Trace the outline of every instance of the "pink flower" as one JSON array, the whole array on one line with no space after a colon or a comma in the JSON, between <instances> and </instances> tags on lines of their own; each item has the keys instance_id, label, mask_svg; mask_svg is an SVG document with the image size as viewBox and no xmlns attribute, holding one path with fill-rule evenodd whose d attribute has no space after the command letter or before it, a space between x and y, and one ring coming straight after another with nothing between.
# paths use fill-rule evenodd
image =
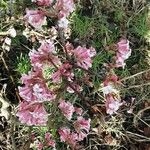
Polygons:
<instances>
[{"instance_id":1,"label":"pink flower","mask_svg":"<svg viewBox=\"0 0 150 150\"><path fill-rule=\"evenodd\" d=\"M118 79L118 76L114 74L112 75L107 76L107 77L104 82L104 84L103 82L104 86L107 86L111 83L117 83Z\"/></svg>"},{"instance_id":2,"label":"pink flower","mask_svg":"<svg viewBox=\"0 0 150 150\"><path fill-rule=\"evenodd\" d=\"M121 39L117 44L117 50L118 48L116 59L116 67L123 67L124 69L125 64L125 60L128 59L131 54L131 50L129 46L129 41L125 39Z\"/></svg>"},{"instance_id":3,"label":"pink flower","mask_svg":"<svg viewBox=\"0 0 150 150\"><path fill-rule=\"evenodd\" d=\"M19 95L26 101L36 101L41 102L46 101L50 101L55 99L55 97L54 93L50 90L48 88L46 85L47 84L37 84L29 86L27 85L23 87L19 87Z\"/></svg>"},{"instance_id":4,"label":"pink flower","mask_svg":"<svg viewBox=\"0 0 150 150\"><path fill-rule=\"evenodd\" d=\"M45 135L45 141L47 146L55 147L55 141L51 139L51 135L48 131Z\"/></svg>"},{"instance_id":5,"label":"pink flower","mask_svg":"<svg viewBox=\"0 0 150 150\"><path fill-rule=\"evenodd\" d=\"M50 101L55 99L55 97L54 93L47 88L46 83L45 85L35 84L33 87L33 95L36 96L36 97L39 102L42 101L40 102L46 101Z\"/></svg>"},{"instance_id":6,"label":"pink flower","mask_svg":"<svg viewBox=\"0 0 150 150\"><path fill-rule=\"evenodd\" d=\"M62 100L59 105L58 108L59 106L59 108L62 112L65 117L69 120L71 120L72 116L75 111L74 107L70 102L66 102L63 100Z\"/></svg>"},{"instance_id":7,"label":"pink flower","mask_svg":"<svg viewBox=\"0 0 150 150\"><path fill-rule=\"evenodd\" d=\"M67 42L65 46L65 48L67 52L68 55L72 55L73 53L74 48L72 44L68 42Z\"/></svg>"},{"instance_id":8,"label":"pink flower","mask_svg":"<svg viewBox=\"0 0 150 150\"><path fill-rule=\"evenodd\" d=\"M33 93L32 88L33 87L25 86L23 87L18 87L19 91L19 95L26 101L29 101L34 100L35 102L36 98Z\"/></svg>"},{"instance_id":9,"label":"pink flower","mask_svg":"<svg viewBox=\"0 0 150 150\"><path fill-rule=\"evenodd\" d=\"M118 79L119 78L115 75L109 75L111 76L107 76L107 77L103 83L103 87L102 90L105 96L106 95L112 93L116 93L117 95L118 92L116 88L115 90L115 84L117 83Z\"/></svg>"},{"instance_id":10,"label":"pink flower","mask_svg":"<svg viewBox=\"0 0 150 150\"><path fill-rule=\"evenodd\" d=\"M25 18L27 22L33 26L33 27L37 29L41 29L44 24L45 24L46 20L45 13L43 11L39 10L28 10L27 8L26 13L26 14L24 18Z\"/></svg>"},{"instance_id":11,"label":"pink flower","mask_svg":"<svg viewBox=\"0 0 150 150\"><path fill-rule=\"evenodd\" d=\"M59 131L58 131L60 135L60 138L62 142L65 142L72 147L75 147L76 144L78 139L78 135L72 132L71 134L70 129L66 128L61 128L63 129L59 129Z\"/></svg>"},{"instance_id":12,"label":"pink flower","mask_svg":"<svg viewBox=\"0 0 150 150\"><path fill-rule=\"evenodd\" d=\"M54 83L56 83L60 82L62 77L65 77L69 80L67 81L72 81L72 80L74 76L74 75L71 71L72 67L73 66L68 63L65 63L61 65L56 72L52 75L52 79Z\"/></svg>"},{"instance_id":13,"label":"pink flower","mask_svg":"<svg viewBox=\"0 0 150 150\"><path fill-rule=\"evenodd\" d=\"M89 49L89 53L90 57L94 57L96 54L96 52L95 48L91 47Z\"/></svg>"},{"instance_id":14,"label":"pink flower","mask_svg":"<svg viewBox=\"0 0 150 150\"><path fill-rule=\"evenodd\" d=\"M28 102L21 102L19 105L19 110L18 108L17 116L18 116L20 121L22 122L20 123L24 123L28 125L46 125L48 119L47 115L48 116L47 112L45 110L42 104L39 103L31 104Z\"/></svg>"},{"instance_id":15,"label":"pink flower","mask_svg":"<svg viewBox=\"0 0 150 150\"><path fill-rule=\"evenodd\" d=\"M36 143L37 150L42 150L44 146L43 143L38 141L37 145Z\"/></svg>"},{"instance_id":16,"label":"pink flower","mask_svg":"<svg viewBox=\"0 0 150 150\"><path fill-rule=\"evenodd\" d=\"M118 52L122 54L123 54L124 58L126 58L126 59L130 56L126 55L128 54L130 50L129 41L125 39L121 39L117 44L118 48Z\"/></svg>"},{"instance_id":17,"label":"pink flower","mask_svg":"<svg viewBox=\"0 0 150 150\"><path fill-rule=\"evenodd\" d=\"M73 0L58 0L55 5L54 8L58 13L58 17L61 18L69 16L69 14L73 12L75 8L75 6Z\"/></svg>"},{"instance_id":18,"label":"pink flower","mask_svg":"<svg viewBox=\"0 0 150 150\"><path fill-rule=\"evenodd\" d=\"M21 78L22 83L26 85L29 85L35 83L43 83L44 77L43 79L42 70L37 68L34 72L33 70L28 72L28 74L23 74Z\"/></svg>"},{"instance_id":19,"label":"pink flower","mask_svg":"<svg viewBox=\"0 0 150 150\"><path fill-rule=\"evenodd\" d=\"M33 87L36 83L43 84L44 80L42 75L42 71L39 69L35 70L37 71L30 71L27 76L26 74L22 75L21 80L24 85L25 83L25 86L21 87L19 87L19 93L21 97L27 101L35 100L36 98L33 93Z\"/></svg>"},{"instance_id":20,"label":"pink flower","mask_svg":"<svg viewBox=\"0 0 150 150\"><path fill-rule=\"evenodd\" d=\"M82 115L83 111L83 109L78 107L75 107L75 110L76 114L81 115Z\"/></svg>"},{"instance_id":21,"label":"pink flower","mask_svg":"<svg viewBox=\"0 0 150 150\"><path fill-rule=\"evenodd\" d=\"M51 66L56 65L56 66L60 64L60 61L58 57L54 55L56 53L55 48L53 42L49 41L50 42L43 42L39 48L38 51L34 50L29 53L30 59L31 59L31 63L33 67L37 67L42 69L44 65L49 65Z\"/></svg>"},{"instance_id":22,"label":"pink flower","mask_svg":"<svg viewBox=\"0 0 150 150\"><path fill-rule=\"evenodd\" d=\"M125 61L125 60L122 56L122 54L118 53L117 54L116 59L116 63L115 67L120 67L124 68L126 64Z\"/></svg>"},{"instance_id":23,"label":"pink flower","mask_svg":"<svg viewBox=\"0 0 150 150\"><path fill-rule=\"evenodd\" d=\"M87 120L85 119L81 116L76 119L78 120L74 122L74 127L76 131L79 135L78 140L80 141L84 139L86 137L87 137L88 134L90 129L90 119Z\"/></svg>"},{"instance_id":24,"label":"pink flower","mask_svg":"<svg viewBox=\"0 0 150 150\"><path fill-rule=\"evenodd\" d=\"M32 0L32 2L36 2L38 4L36 5L43 6L50 6L50 4L51 4L53 0Z\"/></svg>"},{"instance_id":25,"label":"pink flower","mask_svg":"<svg viewBox=\"0 0 150 150\"><path fill-rule=\"evenodd\" d=\"M107 114L110 114L111 115L117 111L122 104L122 102L121 104L119 100L114 98L111 94L108 94L106 97L106 104L105 102L106 110Z\"/></svg>"},{"instance_id":26,"label":"pink flower","mask_svg":"<svg viewBox=\"0 0 150 150\"><path fill-rule=\"evenodd\" d=\"M39 101L37 102L44 101L49 101L55 99L55 97L54 93L50 90L49 90L43 77L41 72L43 72L39 69L38 68L35 72L33 71L29 72L28 75L23 75L21 79L22 81L25 85L22 87L18 87L19 91L19 95L26 101Z\"/></svg>"},{"instance_id":27,"label":"pink flower","mask_svg":"<svg viewBox=\"0 0 150 150\"><path fill-rule=\"evenodd\" d=\"M92 62L91 57L93 57L94 56L96 52L94 52L94 48L92 48L88 49L84 47L78 46L75 50L74 48L74 53L77 63L77 65L87 70L88 70L88 68L92 67Z\"/></svg>"}]
</instances>

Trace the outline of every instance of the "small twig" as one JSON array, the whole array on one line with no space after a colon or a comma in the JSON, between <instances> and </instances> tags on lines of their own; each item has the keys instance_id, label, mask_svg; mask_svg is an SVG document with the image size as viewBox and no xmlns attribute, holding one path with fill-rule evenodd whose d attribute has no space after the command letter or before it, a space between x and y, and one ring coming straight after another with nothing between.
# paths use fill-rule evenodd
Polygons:
<instances>
[{"instance_id":1,"label":"small twig","mask_svg":"<svg viewBox=\"0 0 150 150\"><path fill-rule=\"evenodd\" d=\"M118 80L121 82L131 78L133 78L137 76L147 72L150 71L150 69L143 71L135 74L128 77L126 77L122 79Z\"/></svg>"},{"instance_id":2,"label":"small twig","mask_svg":"<svg viewBox=\"0 0 150 150\"><path fill-rule=\"evenodd\" d=\"M134 126L136 126L137 118L141 120L143 122L149 127L150 127L150 125L149 125L145 122L139 118L140 114L149 109L150 109L150 105L149 107L147 107L141 110L137 113L138 114L134 116L133 122Z\"/></svg>"},{"instance_id":3,"label":"small twig","mask_svg":"<svg viewBox=\"0 0 150 150\"><path fill-rule=\"evenodd\" d=\"M144 83L146 84L134 85L127 88L123 88L127 90L134 88L139 88L143 86L147 86L150 85L150 83Z\"/></svg>"},{"instance_id":4,"label":"small twig","mask_svg":"<svg viewBox=\"0 0 150 150\"><path fill-rule=\"evenodd\" d=\"M14 123L15 119L11 114L11 126L10 131L11 135L12 147L13 150L17 150L17 149L14 136L14 132L15 122Z\"/></svg>"},{"instance_id":5,"label":"small twig","mask_svg":"<svg viewBox=\"0 0 150 150\"><path fill-rule=\"evenodd\" d=\"M146 141L150 141L150 138L149 138L145 136L141 135L128 131L126 131L127 134L132 136L133 137L134 135L134 140L136 140L135 136L136 137L137 137L145 139Z\"/></svg>"},{"instance_id":6,"label":"small twig","mask_svg":"<svg viewBox=\"0 0 150 150\"><path fill-rule=\"evenodd\" d=\"M8 32L0 32L0 36L5 36L11 34Z\"/></svg>"},{"instance_id":7,"label":"small twig","mask_svg":"<svg viewBox=\"0 0 150 150\"><path fill-rule=\"evenodd\" d=\"M63 30L64 29L58 28L58 34L60 38L61 44L63 48L63 49L65 52L66 59L69 60L68 52L67 51L65 47L65 40Z\"/></svg>"}]
</instances>

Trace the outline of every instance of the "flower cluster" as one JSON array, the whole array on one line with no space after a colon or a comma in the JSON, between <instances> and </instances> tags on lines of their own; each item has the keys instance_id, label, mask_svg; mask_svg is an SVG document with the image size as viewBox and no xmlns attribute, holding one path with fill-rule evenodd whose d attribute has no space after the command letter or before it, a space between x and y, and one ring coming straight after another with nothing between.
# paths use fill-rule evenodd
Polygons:
<instances>
[{"instance_id":1,"label":"flower cluster","mask_svg":"<svg viewBox=\"0 0 150 150\"><path fill-rule=\"evenodd\" d=\"M39 47L38 51L34 50L32 50L29 54L31 61L32 66L35 68L37 67L42 69L45 65L47 65L53 67L54 63L55 65L59 65L60 63L60 59L56 56L55 55L56 53L54 45L52 41L48 41L46 42L42 42L41 46Z\"/></svg>"},{"instance_id":2,"label":"flower cluster","mask_svg":"<svg viewBox=\"0 0 150 150\"><path fill-rule=\"evenodd\" d=\"M109 75L105 80L103 83L103 87L102 90L104 94L106 102L105 101L106 112L111 115L117 111L121 105L119 96L119 92L115 87L115 86L117 83L118 77L115 75Z\"/></svg>"},{"instance_id":3,"label":"flower cluster","mask_svg":"<svg viewBox=\"0 0 150 150\"><path fill-rule=\"evenodd\" d=\"M43 148L55 148L55 142L52 138L52 135L48 132L46 132L45 135L44 139L40 140L39 139L34 142L36 146L37 150L43 150ZM33 136L33 140L35 140L35 136Z\"/></svg>"},{"instance_id":4,"label":"flower cluster","mask_svg":"<svg viewBox=\"0 0 150 150\"><path fill-rule=\"evenodd\" d=\"M77 142L80 141L81 141L86 137L87 137L88 134L90 129L90 119L86 120L86 119L82 117L82 114L83 110L81 108L75 107L69 102L67 102L63 100L62 100L59 105L58 107L59 107L65 117L69 120L71 120L74 112L75 112L77 116L77 120L75 120L73 124L74 124L74 126L75 132L71 132L69 128L65 127L64 129L64 127L59 130L59 133L61 137L61 141L65 142L71 146L71 147L75 147Z\"/></svg>"},{"instance_id":5,"label":"flower cluster","mask_svg":"<svg viewBox=\"0 0 150 150\"><path fill-rule=\"evenodd\" d=\"M41 45L38 49L34 49L29 52L30 61L32 66L31 70L26 74L22 75L21 80L23 85L19 87L19 94L22 99L18 108L17 116L19 117L20 122L29 125L36 125L44 126L49 123L49 113L47 107L44 103L57 103L58 108L63 115L67 120L69 122L73 123L73 127L66 126L58 128L58 133L60 136L60 140L70 145L70 147L75 148L78 142L86 138L90 130L90 119L85 119L83 116L83 109L79 107L75 107L71 102L64 100L61 96L58 101L54 99L57 99L57 94L59 94L55 88L59 88L63 83L65 86L65 90L66 92L78 94L82 91L82 87L77 83L80 83L76 81L75 73L73 73L77 70L87 70L92 67L92 59L96 54L96 50L92 47L88 48L79 46L75 48L71 43L67 42L60 46L63 48L61 50L59 46L57 47L52 39L44 39L40 40ZM46 17L57 17L58 21L58 25L55 29L67 28L68 24L68 20L67 19L70 13L72 13L75 7L73 0L58 0L54 2L53 0L31 0L40 7L44 6L42 9L32 10L26 9L26 14L24 18L28 23L36 29L42 29L42 27L46 21ZM39 150L43 148L48 146L55 147L55 141L51 140L51 136L48 132L45 136L44 142L38 141L36 145ZM47 78L43 75L46 67L52 70L49 74ZM46 8L51 8L49 13ZM61 32L65 32L62 29Z\"/></svg>"},{"instance_id":6,"label":"flower cluster","mask_svg":"<svg viewBox=\"0 0 150 150\"><path fill-rule=\"evenodd\" d=\"M80 95L82 88L79 83L79 80L77 83L75 71L82 70L88 72L88 69L92 67L92 59L96 54L96 50L92 47L83 47L79 46L75 47L71 43L64 41L66 40L55 43L52 39L45 38L40 41L41 45L38 49L34 49L29 52L30 61L33 69L26 74L22 75L21 80L23 85L19 87L19 94L23 101L19 104L17 115L22 123L29 125L36 125L45 126L50 121L48 116L49 116L50 111L45 104L46 102L53 104L55 102L57 109L54 110L60 110L56 113L63 113L59 116L65 117L68 122L73 123L73 127L67 126L63 126L58 129L58 133L61 141L66 143L74 149L79 141L81 141L86 138L89 133L90 129L90 119L85 119L83 116L83 112L82 108L74 106L71 101L63 100L64 96L63 98L59 92L63 86L63 91ZM64 30L59 30L60 29L66 29L68 26L68 16L75 10L75 5L73 0L59 0L55 1L51 0L32 0L38 7L39 5L41 9L33 10L26 9L26 14L24 18L28 23L36 29L42 29L42 27L46 22L46 17L54 17L58 19L58 26L54 29L58 29L58 33L59 31L64 32ZM106 112L111 115L117 111L122 104L120 98L119 93L116 87L118 83L118 77L114 75L109 74L104 81L102 90L106 101L105 102ZM129 41L123 38L117 45L116 61L113 67L116 68L125 66L125 61L131 54L131 50L129 47ZM55 142L51 138L51 134L46 132L44 142L38 141L37 148L40 150L44 147L51 147L55 148ZM44 70L47 66L51 71L47 79L44 75ZM61 40L61 36L60 39L57 40Z\"/></svg>"},{"instance_id":7,"label":"flower cluster","mask_svg":"<svg viewBox=\"0 0 150 150\"><path fill-rule=\"evenodd\" d=\"M24 85L23 87L19 87L19 93L20 95L24 100L25 101L33 103L34 102L40 102L38 103L45 101L50 101L56 98L55 97L55 96L53 92L48 88L44 78L43 79L42 73L42 69L41 71L38 67L35 71L30 71L28 75L23 75L21 79Z\"/></svg>"},{"instance_id":8,"label":"flower cluster","mask_svg":"<svg viewBox=\"0 0 150 150\"><path fill-rule=\"evenodd\" d=\"M66 46L66 50L69 55L73 55L75 57L76 61L76 65L82 68L87 70L92 67L92 56L93 58L96 54L96 50L92 47L89 48L89 49L85 47L78 46L77 48L74 48L72 44L68 42L67 41L65 48Z\"/></svg>"},{"instance_id":9,"label":"flower cluster","mask_svg":"<svg viewBox=\"0 0 150 150\"><path fill-rule=\"evenodd\" d=\"M111 115L117 111L122 104L120 99L119 92L116 88L116 87L118 83L118 77L115 75L108 75L103 83L102 91L103 91L105 97L106 103L105 101L106 112ZM124 69L125 65L125 60L128 59L128 58L131 54L131 50L129 46L129 41L126 39L121 39L117 44L116 62L116 63L112 66L117 68L119 67L123 67Z\"/></svg>"},{"instance_id":10,"label":"flower cluster","mask_svg":"<svg viewBox=\"0 0 150 150\"><path fill-rule=\"evenodd\" d=\"M20 103L19 108L17 113L17 117L18 116L20 121L22 122L20 123L25 123L29 125L46 125L46 124L48 120L47 113L44 108L42 104L38 103L30 104L30 102L28 102L24 101Z\"/></svg>"},{"instance_id":11,"label":"flower cluster","mask_svg":"<svg viewBox=\"0 0 150 150\"><path fill-rule=\"evenodd\" d=\"M45 12L44 12L40 10L32 10L26 9L26 14L24 18L24 19L28 21L29 24L33 26L33 27L37 29L41 29L44 24L46 24L46 19Z\"/></svg>"},{"instance_id":12,"label":"flower cluster","mask_svg":"<svg viewBox=\"0 0 150 150\"><path fill-rule=\"evenodd\" d=\"M54 0L32 0L32 2L34 2L39 6L46 6L51 8L52 7L54 9L49 9L53 11L48 12L45 10L44 9L40 10L31 10L27 9L26 11L25 20L32 26L37 29L42 29L42 26L45 25L46 21L46 16L54 17L58 18L58 26L62 28L67 28L68 26L68 22L67 17L74 11L75 7L74 1L72 0L57 0L54 5L52 5L53 1Z\"/></svg>"},{"instance_id":13,"label":"flower cluster","mask_svg":"<svg viewBox=\"0 0 150 150\"><path fill-rule=\"evenodd\" d=\"M86 137L87 137L88 132L89 134L90 126L90 119L87 120L82 117L78 117L76 121L74 123L75 132L71 132L69 128L65 127L64 127L59 130L60 138L62 142L66 142L69 145L74 149L76 147L77 143L77 142L81 141Z\"/></svg>"}]
</instances>

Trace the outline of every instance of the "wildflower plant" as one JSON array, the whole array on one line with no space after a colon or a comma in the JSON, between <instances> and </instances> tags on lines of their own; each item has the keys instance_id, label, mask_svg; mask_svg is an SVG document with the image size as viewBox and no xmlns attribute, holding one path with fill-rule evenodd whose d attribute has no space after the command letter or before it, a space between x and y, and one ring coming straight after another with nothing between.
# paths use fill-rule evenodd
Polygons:
<instances>
[{"instance_id":1,"label":"wildflower plant","mask_svg":"<svg viewBox=\"0 0 150 150\"><path fill-rule=\"evenodd\" d=\"M32 0L32 2L36 4L37 8L35 9L26 8L26 14L24 18L27 28L24 32L27 37L31 32L35 34L37 38L39 46L38 48L33 48L29 53L31 65L31 70L27 74L23 74L21 78L22 86L19 86L19 94L21 98L21 101L18 107L17 115L19 118L20 122L29 126L46 126L50 130L45 134L45 138L43 141L37 140L35 146L40 150L46 147L50 147L54 149L58 146L55 142L54 137L67 144L73 149L78 149L79 142L86 138L90 131L90 125L91 119L86 117L83 109L75 104L72 100L65 99L64 93L77 95L80 98L85 100L87 99L82 97L83 84L84 74L82 79L78 79L75 73L82 70L86 75L90 73L89 69L92 68L93 59L96 55L96 50L93 46L88 47L80 45L76 46L68 40L66 35L69 30L69 16L75 9L75 2L72 0ZM105 101L106 113L111 115L117 112L122 104L118 89L116 87L120 84L116 75L109 72L102 84L102 90L104 94ZM112 70L119 67L125 68L125 61L131 54L131 50L129 46L129 41L126 39L121 39L116 45L116 56L113 64L110 64ZM51 29L45 29L46 23L49 18L55 22L55 26L47 27ZM53 136L50 132L53 128L57 129L57 135ZM50 70L45 77L44 73L47 69ZM55 31L55 36L47 36L47 33L53 35ZM89 82L88 77L85 81Z\"/></svg>"}]
</instances>

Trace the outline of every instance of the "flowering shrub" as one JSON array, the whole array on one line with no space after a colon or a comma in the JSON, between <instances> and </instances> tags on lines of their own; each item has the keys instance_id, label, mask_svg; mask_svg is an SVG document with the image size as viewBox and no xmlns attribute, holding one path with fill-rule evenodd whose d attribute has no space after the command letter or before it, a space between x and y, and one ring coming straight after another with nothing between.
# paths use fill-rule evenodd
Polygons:
<instances>
[{"instance_id":1,"label":"flowering shrub","mask_svg":"<svg viewBox=\"0 0 150 150\"><path fill-rule=\"evenodd\" d=\"M57 111L56 116L54 113L53 119L57 116L58 112L61 117L66 119L62 126L59 126L57 131L61 141L66 143L73 149L77 148L78 142L83 140L89 134L90 128L90 119L86 119L83 112L83 109L74 105L70 99L70 101L60 94L63 88L63 92L73 93L81 97L82 87L77 80L76 71L81 70L87 72L92 66L93 58L96 54L96 50L92 47L81 46L79 45L76 47L65 39L65 32L69 25L68 17L75 9L75 5L73 0L59 0L55 1L49 0L32 0L36 5L41 7L35 10L26 9L26 14L24 18L26 22L27 22L39 32L43 32L43 25L45 25L47 17L55 18L57 21L55 28L58 33L58 38L59 42L55 39L43 38L39 39L40 47L31 51L30 51L29 55L32 67L31 71L26 74L22 75L21 80L23 85L19 87L19 93L22 100L19 105L17 115L22 123L29 125L40 126L49 126L50 118L52 111ZM117 112L117 111L122 104L117 87L119 83L118 78L115 74L109 73L102 85L102 90L104 94L105 101L106 113L112 115ZM125 67L125 61L131 54L131 50L129 47L129 41L126 39L121 39L117 44L117 49L115 63L112 68ZM50 133L46 133L44 142L38 141L37 147L39 150L45 147L50 146L55 148L55 141L51 139L52 135ZM48 77L44 77L45 68L50 68L51 70L48 75ZM48 105L49 103L53 106L50 112ZM72 126L68 125L72 123Z\"/></svg>"}]
</instances>

